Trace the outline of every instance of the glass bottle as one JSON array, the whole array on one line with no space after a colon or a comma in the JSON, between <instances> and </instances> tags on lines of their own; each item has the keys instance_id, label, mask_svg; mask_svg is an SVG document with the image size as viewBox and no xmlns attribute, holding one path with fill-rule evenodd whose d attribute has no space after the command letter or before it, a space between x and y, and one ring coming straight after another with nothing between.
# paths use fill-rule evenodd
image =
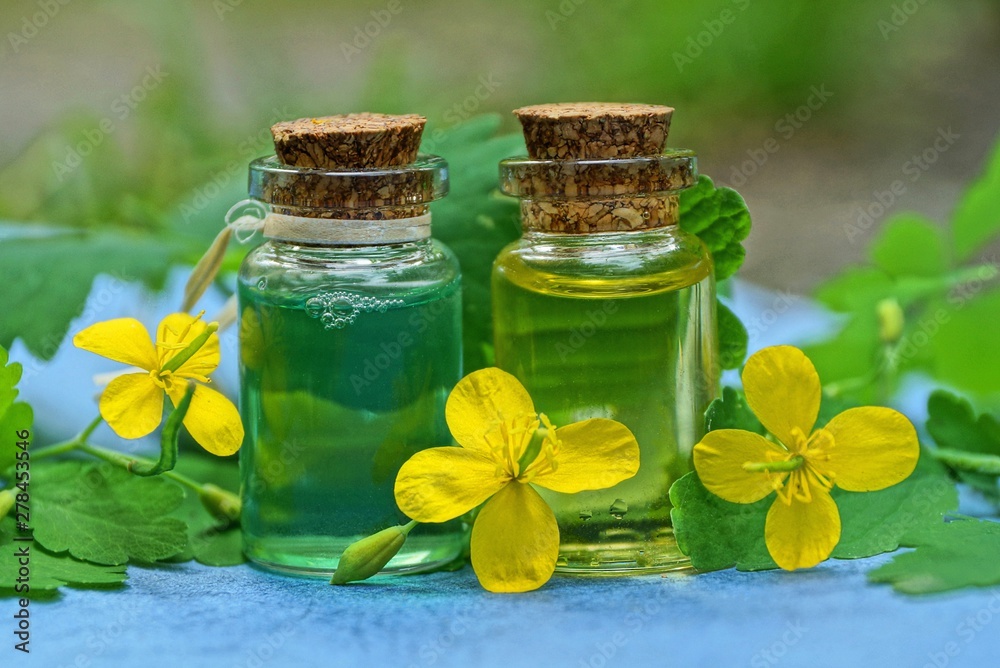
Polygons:
<instances>
[{"instance_id":1,"label":"glass bottle","mask_svg":"<svg viewBox=\"0 0 1000 668\"><path fill-rule=\"evenodd\" d=\"M502 191L520 198L523 238L504 249L495 261L492 281L496 364L521 379L536 403L557 426L593 417L617 419L634 433L641 449L638 475L609 489L566 495L539 489L555 512L562 536L557 571L583 573L660 571L686 567L689 561L678 549L672 533L668 489L675 480L691 470L691 451L702 435L704 411L717 394L718 377L713 264L702 241L678 227L678 193L696 182L695 155L688 151L662 152L671 110L662 106L592 105L545 105L516 110L523 123L530 156L501 162Z\"/></svg>"},{"instance_id":2,"label":"glass bottle","mask_svg":"<svg viewBox=\"0 0 1000 668\"><path fill-rule=\"evenodd\" d=\"M406 520L394 503L393 486L399 466L417 450L452 443L443 415L447 394L461 377L461 284L458 262L450 250L430 236L429 203L447 194L447 163L438 156L416 155L419 131L410 157L391 165L331 167L289 165L274 155L250 164L250 197L265 206L264 243L246 256L239 273L241 408L247 435L241 454L244 550L259 565L287 572L328 576L336 569L341 552L354 541ZM463 552L468 528L459 520L414 528L401 552L386 565L386 572L425 570L450 562ZM326 132L327 153L341 156L345 123L377 126L399 117L349 117L307 120ZM391 133L354 135L352 141L373 143L362 151L365 161L393 151L376 143L391 140Z\"/></svg>"}]
</instances>

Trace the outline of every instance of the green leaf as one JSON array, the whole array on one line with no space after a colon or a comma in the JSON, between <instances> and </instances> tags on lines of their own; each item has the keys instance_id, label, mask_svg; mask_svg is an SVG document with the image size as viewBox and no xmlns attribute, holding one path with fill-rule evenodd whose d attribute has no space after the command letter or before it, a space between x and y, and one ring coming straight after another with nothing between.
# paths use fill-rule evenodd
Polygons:
<instances>
[{"instance_id":1,"label":"green leaf","mask_svg":"<svg viewBox=\"0 0 1000 668\"><path fill-rule=\"evenodd\" d=\"M765 435L766 431L763 426L747 405L742 393L731 387L723 387L722 396L712 402L706 412L706 431L711 431L719 429L739 429Z\"/></svg>"},{"instance_id":2,"label":"green leaf","mask_svg":"<svg viewBox=\"0 0 1000 668\"><path fill-rule=\"evenodd\" d=\"M490 283L493 262L503 247L517 239L520 234L517 199L502 196L497 189L497 164L501 159L525 152L521 135L494 136L500 125L500 117L493 115L477 117L448 129L430 129L426 132L422 150L446 156L450 165L451 189L449 196L433 204L433 234L454 251L461 265L463 277L463 323L464 369L467 373L489 365L485 355L485 347L492 344L492 321Z\"/></svg>"},{"instance_id":3,"label":"green leaf","mask_svg":"<svg viewBox=\"0 0 1000 668\"><path fill-rule=\"evenodd\" d=\"M928 400L928 419L926 423L927 430L938 447L948 449L988 455L1000 455L1000 423L993 415L983 414L977 417L970 402L944 390L937 390L931 394ZM1000 491L997 486L997 476L965 471L953 471L959 479L984 494L995 503L1000 503Z\"/></svg>"},{"instance_id":4,"label":"green leaf","mask_svg":"<svg viewBox=\"0 0 1000 668\"><path fill-rule=\"evenodd\" d=\"M738 368L746 358L749 341L749 335L746 328L737 316L726 306L718 300L717 307L720 364L722 369L731 369Z\"/></svg>"},{"instance_id":5,"label":"green leaf","mask_svg":"<svg viewBox=\"0 0 1000 668\"><path fill-rule=\"evenodd\" d=\"M36 464L32 472L32 524L36 541L52 552L69 552L72 556L99 564L116 565L129 561L152 562L170 557L182 551L187 543L187 528L183 521L167 516L182 503L184 491L173 482L160 478L140 478L107 464L86 464L75 460L53 464Z\"/></svg>"},{"instance_id":6,"label":"green leaf","mask_svg":"<svg viewBox=\"0 0 1000 668\"><path fill-rule=\"evenodd\" d=\"M957 284L972 277L967 272L961 271L930 276L918 275L901 275L892 277L879 267L852 267L818 287L816 293L817 299L834 311L861 315L874 311L879 302L888 298L896 299L904 308L919 304L927 299L944 296Z\"/></svg>"},{"instance_id":7,"label":"green leaf","mask_svg":"<svg viewBox=\"0 0 1000 668\"><path fill-rule=\"evenodd\" d=\"M16 401L19 392L16 387L21 377L22 367L17 363L8 364L8 351L0 345L0 474L10 467L14 465L19 448L17 444L20 439L14 437L23 430L30 431L33 423L33 412L31 406L26 403Z\"/></svg>"},{"instance_id":8,"label":"green leaf","mask_svg":"<svg viewBox=\"0 0 1000 668\"><path fill-rule=\"evenodd\" d=\"M726 187L716 188L710 177L702 175L695 186L681 193L679 205L681 228L699 236L711 252L715 267L716 279L721 281L735 274L744 261L745 249L742 244L749 234L751 226L750 214L744 200L735 190Z\"/></svg>"},{"instance_id":9,"label":"green leaf","mask_svg":"<svg viewBox=\"0 0 1000 668\"><path fill-rule=\"evenodd\" d=\"M890 276L880 269L852 267L847 269L841 274L825 282L818 287L815 294L818 300L831 309L838 312L849 312L863 310L874 310L874 305L879 301L893 294L893 282Z\"/></svg>"},{"instance_id":10,"label":"green leaf","mask_svg":"<svg viewBox=\"0 0 1000 668\"><path fill-rule=\"evenodd\" d=\"M669 495L672 507L670 514L679 549L690 557L693 568L702 571L719 570L735 566L738 570L751 571L777 568L767 550L764 539L764 529L767 512L774 499L774 494L754 504L734 504L713 495L703 485L694 471L677 480L670 488Z\"/></svg>"},{"instance_id":11,"label":"green leaf","mask_svg":"<svg viewBox=\"0 0 1000 668\"><path fill-rule=\"evenodd\" d=\"M243 550L242 534L238 525L227 527L218 524L214 524L192 532L191 543L194 559L204 565L216 567L224 567L235 566L246 562Z\"/></svg>"},{"instance_id":12,"label":"green leaf","mask_svg":"<svg viewBox=\"0 0 1000 668\"><path fill-rule=\"evenodd\" d=\"M81 587L114 587L122 584L126 578L125 565L110 566L99 565L75 559L67 555L57 555L47 551L35 542L13 541L16 531L13 518L8 517L0 521L0 596L39 598L51 597L59 588L66 585ZM24 582L18 582L20 565L17 551L24 546L28 547L30 558L30 592L15 589Z\"/></svg>"},{"instance_id":13,"label":"green leaf","mask_svg":"<svg viewBox=\"0 0 1000 668\"><path fill-rule=\"evenodd\" d=\"M889 583L898 591L908 594L923 594L949 591L967 587L1000 585L1000 523L982 520L964 519L920 527L906 533L902 545L917 548L912 552L896 555L892 561L867 573L871 582Z\"/></svg>"},{"instance_id":14,"label":"green leaf","mask_svg":"<svg viewBox=\"0 0 1000 668\"><path fill-rule=\"evenodd\" d=\"M1000 321L1000 289L984 293L971 292L967 298L960 298L957 292L949 297L949 306L940 311L940 318L926 318L928 332L937 324L932 336L928 333L933 359L933 370L937 379L944 383L955 385L964 390L984 394L990 394L1000 391L1000 354L977 354L977 351L993 350L999 343L994 324Z\"/></svg>"},{"instance_id":15,"label":"green leaf","mask_svg":"<svg viewBox=\"0 0 1000 668\"><path fill-rule=\"evenodd\" d=\"M944 236L938 227L918 214L910 214L895 216L886 223L872 242L869 252L875 265L890 276L934 276L949 270L949 260Z\"/></svg>"},{"instance_id":16,"label":"green leaf","mask_svg":"<svg viewBox=\"0 0 1000 668\"><path fill-rule=\"evenodd\" d=\"M971 257L983 246L1000 233L1000 142L995 147L985 172L964 194L957 207L953 216L952 227L955 249L960 259L965 260Z\"/></svg>"},{"instance_id":17,"label":"green leaf","mask_svg":"<svg viewBox=\"0 0 1000 668\"><path fill-rule=\"evenodd\" d=\"M833 495L842 517L842 532L840 540L832 554L833 558L849 559L865 557L895 550L902 545L903 537L911 530L939 523L943 514L956 510L958 503L958 493L954 484L945 476L939 474L915 472L910 478L889 488L872 492L856 493L835 489ZM925 453L921 459L929 459Z\"/></svg>"},{"instance_id":18,"label":"green leaf","mask_svg":"<svg viewBox=\"0 0 1000 668\"><path fill-rule=\"evenodd\" d=\"M879 363L879 327L874 309L869 312L854 314L835 336L825 341L811 345L803 346L803 350L815 366L823 383L828 384L841 382L852 383L859 379L864 379L860 386L850 393L850 397L867 403L874 399L878 385L870 380Z\"/></svg>"},{"instance_id":19,"label":"green leaf","mask_svg":"<svg viewBox=\"0 0 1000 668\"><path fill-rule=\"evenodd\" d=\"M176 562L194 560L209 566L232 566L246 562L242 550L242 538L238 524L226 524L213 517L205 508L195 493L185 489L183 503L170 515L183 521L188 526L188 542L184 550L170 559ZM179 458L176 471L202 483L211 483L228 490L238 490L240 483L239 467L233 459L213 458L196 455L189 455Z\"/></svg>"},{"instance_id":20,"label":"green leaf","mask_svg":"<svg viewBox=\"0 0 1000 668\"><path fill-rule=\"evenodd\" d=\"M33 354L43 359L51 359L66 334L71 321L80 315L94 279L100 273L108 274L122 283L141 279L152 285L161 283L176 251L176 245L152 236L137 236L124 233L84 233L54 232L43 237L5 239L0 245L0 284L7 286L0 294L0 345L9 347L15 338L21 338ZM93 313L93 319L99 319L100 313Z\"/></svg>"},{"instance_id":21,"label":"green leaf","mask_svg":"<svg viewBox=\"0 0 1000 668\"><path fill-rule=\"evenodd\" d=\"M970 402L945 390L937 390L931 394L928 400L928 419L926 425L928 431L939 447L979 453L1000 455L1000 422L990 414L976 415Z\"/></svg>"}]
</instances>

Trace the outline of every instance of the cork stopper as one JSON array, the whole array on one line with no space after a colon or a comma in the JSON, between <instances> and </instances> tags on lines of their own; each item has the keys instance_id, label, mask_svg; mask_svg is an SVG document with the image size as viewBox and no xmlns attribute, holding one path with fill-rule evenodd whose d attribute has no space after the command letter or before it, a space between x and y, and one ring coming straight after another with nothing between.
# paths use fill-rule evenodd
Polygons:
<instances>
[{"instance_id":1,"label":"cork stopper","mask_svg":"<svg viewBox=\"0 0 1000 668\"><path fill-rule=\"evenodd\" d=\"M368 113L342 115L301 119L274 124L271 129L277 156L286 165L303 168L332 169L368 169L394 167L415 162L426 118L416 115L392 115Z\"/></svg>"},{"instance_id":2,"label":"cork stopper","mask_svg":"<svg viewBox=\"0 0 1000 668\"><path fill-rule=\"evenodd\" d=\"M697 178L695 155L689 151L664 152L673 108L656 105L608 103L569 103L530 106L514 110L523 128L530 159L514 158L501 161L501 186L504 192L521 198L522 222L525 228L571 234L580 234L651 229L677 224L679 213L677 193L693 185Z\"/></svg>"},{"instance_id":3,"label":"cork stopper","mask_svg":"<svg viewBox=\"0 0 1000 668\"><path fill-rule=\"evenodd\" d=\"M426 119L421 115L353 114L302 119L277 123L271 127L276 155L251 162L250 188L252 196L271 205L276 213L306 217L368 220L409 218L426 214L430 202L447 194L447 163L436 156L417 156Z\"/></svg>"},{"instance_id":4,"label":"cork stopper","mask_svg":"<svg viewBox=\"0 0 1000 668\"><path fill-rule=\"evenodd\" d=\"M522 125L529 155L532 159L549 160L578 160L609 159L658 155L663 152L668 134L673 108L658 105L608 103L562 103L522 107L514 111Z\"/></svg>"}]
</instances>

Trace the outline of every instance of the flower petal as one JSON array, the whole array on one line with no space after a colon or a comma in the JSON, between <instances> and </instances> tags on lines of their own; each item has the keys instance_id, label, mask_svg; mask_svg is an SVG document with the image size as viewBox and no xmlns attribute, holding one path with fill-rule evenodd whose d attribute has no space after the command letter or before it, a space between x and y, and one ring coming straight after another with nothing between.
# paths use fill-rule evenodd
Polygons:
<instances>
[{"instance_id":1,"label":"flower petal","mask_svg":"<svg viewBox=\"0 0 1000 668\"><path fill-rule=\"evenodd\" d=\"M702 483L710 492L730 502L744 504L753 503L762 499L775 490L775 482L783 481L788 472L778 473L749 472L743 469L743 465L749 462L758 463L788 459L788 451L756 433L735 429L721 429L707 433L695 447L693 454L695 468Z\"/></svg>"},{"instance_id":2,"label":"flower petal","mask_svg":"<svg viewBox=\"0 0 1000 668\"><path fill-rule=\"evenodd\" d=\"M818 414L821 398L820 379L812 363L800 349L790 346L775 346L761 350L750 357L745 366L742 375L744 390L748 405L767 430L789 448L794 447L795 440L791 433L794 428L800 429L806 438L811 433Z\"/></svg>"},{"instance_id":3,"label":"flower petal","mask_svg":"<svg viewBox=\"0 0 1000 668\"><path fill-rule=\"evenodd\" d=\"M218 456L228 456L238 451L242 444L244 436L244 429L238 411L231 401L221 393L202 385L197 385L183 423L193 438L207 451ZM186 390L186 383L173 383L168 392L174 406L183 398Z\"/></svg>"},{"instance_id":4,"label":"flower petal","mask_svg":"<svg viewBox=\"0 0 1000 668\"><path fill-rule=\"evenodd\" d=\"M807 503L794 498L790 504L786 504L779 499L773 503L767 515L765 529L765 541L770 554L780 568L787 570L813 567L829 557L840 538L841 526L839 512L835 502L827 491L812 486L812 499Z\"/></svg>"},{"instance_id":5,"label":"flower petal","mask_svg":"<svg viewBox=\"0 0 1000 668\"><path fill-rule=\"evenodd\" d=\"M194 316L186 313L174 313L165 317L158 326L157 334L158 354L161 366L178 353L189 343L206 329L207 324ZM220 360L219 336L213 332L201 348L196 352L174 372L175 376L204 378L214 371Z\"/></svg>"},{"instance_id":6,"label":"flower petal","mask_svg":"<svg viewBox=\"0 0 1000 668\"><path fill-rule=\"evenodd\" d=\"M529 484L510 483L495 495L481 510L474 524L471 539L471 561L480 584L490 592L507 593L531 591L545 584L554 572L559 550L559 530L552 510Z\"/></svg>"},{"instance_id":7,"label":"flower petal","mask_svg":"<svg viewBox=\"0 0 1000 668\"><path fill-rule=\"evenodd\" d=\"M95 323L74 335L73 342L75 346L112 360L149 371L158 368L158 362L156 352L147 330L138 320L131 318L122 318Z\"/></svg>"},{"instance_id":8,"label":"flower petal","mask_svg":"<svg viewBox=\"0 0 1000 668\"><path fill-rule=\"evenodd\" d=\"M446 406L446 420L453 437L463 447L494 456L486 438L487 433L496 429L501 416L506 421L530 416L533 420L536 413L530 396L518 379L512 375L497 368L491 367L474 372L464 377L450 393Z\"/></svg>"},{"instance_id":9,"label":"flower petal","mask_svg":"<svg viewBox=\"0 0 1000 668\"><path fill-rule=\"evenodd\" d=\"M639 446L633 434L625 425L610 419L594 418L571 424L556 430L556 436L560 443L556 458L557 465L555 471L548 470L531 478L531 482L557 492L568 493L609 488L635 475L639 468ZM540 455L525 471L529 476L533 467L546 468L544 455Z\"/></svg>"},{"instance_id":10,"label":"flower petal","mask_svg":"<svg viewBox=\"0 0 1000 668\"><path fill-rule=\"evenodd\" d=\"M411 518L421 522L444 522L455 518L475 508L501 489L510 479L499 476L496 462L478 452L455 447L439 447L424 450L416 453L404 463L396 477L394 491L396 502L402 512Z\"/></svg>"},{"instance_id":11,"label":"flower petal","mask_svg":"<svg viewBox=\"0 0 1000 668\"><path fill-rule=\"evenodd\" d=\"M830 460L823 466L823 470L832 474L834 483L845 490L859 492L879 490L900 482L908 477L915 469L920 451L918 437L912 424L904 415L892 409L879 407L862 407L846 410L835 417L824 427L834 437L834 446L829 450Z\"/></svg>"},{"instance_id":12,"label":"flower petal","mask_svg":"<svg viewBox=\"0 0 1000 668\"><path fill-rule=\"evenodd\" d=\"M108 384L101 396L99 404L100 414L116 434L127 439L141 438L151 433L159 426L163 416L163 391L147 373L134 373L118 376Z\"/></svg>"}]
</instances>

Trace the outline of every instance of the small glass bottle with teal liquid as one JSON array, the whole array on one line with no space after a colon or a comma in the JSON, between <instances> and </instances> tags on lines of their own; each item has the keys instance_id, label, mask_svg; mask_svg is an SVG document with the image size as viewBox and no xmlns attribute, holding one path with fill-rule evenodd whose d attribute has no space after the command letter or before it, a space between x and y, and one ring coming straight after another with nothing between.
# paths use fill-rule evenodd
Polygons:
<instances>
[{"instance_id":1,"label":"small glass bottle with teal liquid","mask_svg":"<svg viewBox=\"0 0 1000 668\"><path fill-rule=\"evenodd\" d=\"M713 264L703 242L678 227L678 193L696 182L695 156L690 151L664 151L672 108L646 105L556 104L518 109L530 156L501 162L502 191L520 198L523 237L500 253L493 270L493 304L496 365L518 377L556 426L598 416L620 421L633 432L641 449L638 475L609 489L566 495L539 489L555 512L561 533L557 571L585 574L652 572L686 567L689 561L678 549L672 533L668 490L675 480L691 470L691 451L702 435L704 412L717 393L718 375Z\"/></svg>"},{"instance_id":2,"label":"small glass bottle with teal liquid","mask_svg":"<svg viewBox=\"0 0 1000 668\"><path fill-rule=\"evenodd\" d=\"M393 484L398 468L417 450L452 443L443 413L448 393L461 377L461 280L456 257L430 236L429 203L447 194L447 164L440 157L417 154L424 122L422 117L357 114L279 123L272 128L277 155L253 161L250 167L250 197L262 205L264 243L246 256L239 274L241 406L247 437L241 452L242 526L246 556L263 567L303 575L330 576L346 546L379 530L407 521L394 503ZM416 528L385 572L428 570L446 564L463 553L468 528L458 520Z\"/></svg>"}]
</instances>

